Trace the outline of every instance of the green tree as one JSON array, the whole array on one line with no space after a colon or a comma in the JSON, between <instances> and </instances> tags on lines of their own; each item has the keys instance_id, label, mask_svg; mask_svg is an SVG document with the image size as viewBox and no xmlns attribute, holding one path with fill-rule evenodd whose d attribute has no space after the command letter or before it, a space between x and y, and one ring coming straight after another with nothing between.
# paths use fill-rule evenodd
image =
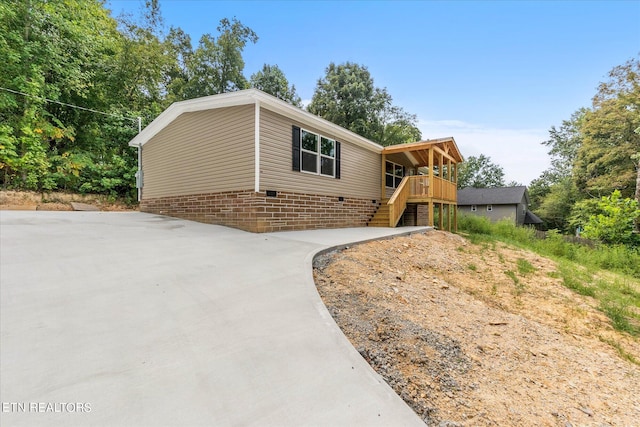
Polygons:
<instances>
[{"instance_id":1,"label":"green tree","mask_svg":"<svg viewBox=\"0 0 640 427\"><path fill-rule=\"evenodd\" d=\"M501 187L505 186L504 177L504 172L502 167L492 162L490 157L481 154L478 156L469 156L464 163L460 164L458 174L458 188L462 188L471 187L478 188Z\"/></svg>"},{"instance_id":2,"label":"green tree","mask_svg":"<svg viewBox=\"0 0 640 427\"><path fill-rule=\"evenodd\" d=\"M576 228L571 224L570 219L571 210L579 197L577 190L570 176L565 177L565 178L555 182L550 186L547 194L540 201L535 203L532 200L533 211L544 221L547 228L560 230L567 233L572 233ZM535 190L533 181L530 190Z\"/></svg>"},{"instance_id":3,"label":"green tree","mask_svg":"<svg viewBox=\"0 0 640 427\"><path fill-rule=\"evenodd\" d=\"M220 34L217 39L208 33L201 37L198 48L194 52L191 59L187 64L189 80L184 86L183 97L187 99L228 92L248 88L249 84L243 73L245 64L242 53L248 42L256 44L258 37L255 32L235 18L231 21L223 17L217 29Z\"/></svg>"},{"instance_id":4,"label":"green tree","mask_svg":"<svg viewBox=\"0 0 640 427\"><path fill-rule=\"evenodd\" d=\"M620 190L623 197L629 197L635 194L636 186L638 162L634 157L640 150L640 135L634 132L640 125L640 59L634 58L622 65L615 67L610 71L607 81L600 84L597 94L593 97L593 108L586 112L580 129L582 134L582 144L578 150L573 170L574 180L579 191L589 195L598 196L610 194L615 190Z\"/></svg>"},{"instance_id":5,"label":"green tree","mask_svg":"<svg viewBox=\"0 0 640 427\"><path fill-rule=\"evenodd\" d=\"M421 138L420 130L415 126L417 120L416 116L407 113L399 107L393 106L392 99L386 89L381 89L375 86L374 81L366 67L350 62L337 65L331 62L326 69L324 77L318 80L314 94L308 108L310 112L348 129L364 137L385 145L417 141Z\"/></svg>"},{"instance_id":6,"label":"green tree","mask_svg":"<svg viewBox=\"0 0 640 427\"><path fill-rule=\"evenodd\" d=\"M164 42L167 55L174 59L166 74L167 100L169 103L184 100L186 95L185 90L190 78L189 73L193 58L193 50L190 36L181 29L172 27L169 32Z\"/></svg>"},{"instance_id":7,"label":"green tree","mask_svg":"<svg viewBox=\"0 0 640 427\"><path fill-rule=\"evenodd\" d=\"M380 129L380 131L373 139L379 142L381 145L386 146L419 141L422 137L421 132L416 126L417 116L413 114L408 113L399 107L391 105L391 98L389 97L388 101L381 114L383 126Z\"/></svg>"},{"instance_id":8,"label":"green tree","mask_svg":"<svg viewBox=\"0 0 640 427\"><path fill-rule=\"evenodd\" d=\"M636 246L640 244L640 236L634 232L635 227L634 223L640 218L640 206L636 200L629 198L623 198L620 191L616 190L609 196L605 196L598 199L587 199L577 203L574 207L572 214L572 224L583 227L582 235L588 238L598 240L606 244L622 244Z\"/></svg>"},{"instance_id":9,"label":"green tree","mask_svg":"<svg viewBox=\"0 0 640 427\"><path fill-rule=\"evenodd\" d=\"M2 137L3 186L14 186L35 189L50 189L55 185L48 173L51 166L51 156L62 151L74 149L81 141L78 137L78 130L82 128L81 113L59 104L47 102L42 98L68 103L83 103L90 107L94 107L93 101L99 93L100 80L105 76L104 59L113 54L114 40L118 35L115 22L104 8L102 2L95 0L71 0L63 2L49 2L42 0L29 0L18 2L2 0L0 4L0 56L4 59L0 64L0 86L27 94L8 93L4 92L0 96L0 120L3 124Z\"/></svg>"},{"instance_id":10,"label":"green tree","mask_svg":"<svg viewBox=\"0 0 640 427\"><path fill-rule=\"evenodd\" d=\"M296 92L295 85L290 85L283 71L276 65L263 64L263 69L253 74L250 79L250 86L261 90L298 107L302 107L301 99Z\"/></svg>"},{"instance_id":11,"label":"green tree","mask_svg":"<svg viewBox=\"0 0 640 427\"><path fill-rule=\"evenodd\" d=\"M574 163L576 159L577 153L582 144L582 137L581 128L587 109L580 109L573 114L569 120L565 120L559 128L552 126L549 132L549 139L541 143L550 148L548 152L551 158L551 167L543 172L540 177L532 181L529 186L529 193L533 211L543 219L548 227L565 231L570 231L569 216L571 208L578 198L577 190L571 177Z\"/></svg>"}]
</instances>

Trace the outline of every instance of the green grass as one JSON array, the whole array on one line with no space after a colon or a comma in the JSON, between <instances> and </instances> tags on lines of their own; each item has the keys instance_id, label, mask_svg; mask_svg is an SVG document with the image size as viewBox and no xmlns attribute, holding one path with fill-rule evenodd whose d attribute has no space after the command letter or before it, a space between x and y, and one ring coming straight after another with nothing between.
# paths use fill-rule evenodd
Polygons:
<instances>
[{"instance_id":1,"label":"green grass","mask_svg":"<svg viewBox=\"0 0 640 427\"><path fill-rule=\"evenodd\" d=\"M532 251L555 260L558 264L558 271L547 275L562 280L563 285L581 295L597 299L598 309L608 316L614 328L640 338L640 249L620 245L616 246L596 245L592 247L569 242L556 231L549 231L545 238L537 238L535 230L522 227L516 227L509 221L492 223L486 218L471 216L459 216L458 229L469 236L470 242L480 244L485 248L495 247L496 242L502 242ZM517 272L522 276L534 273L536 269L528 260L521 258L516 261ZM522 292L523 287L515 272L508 270L503 273L513 280L517 293Z\"/></svg>"},{"instance_id":2,"label":"green grass","mask_svg":"<svg viewBox=\"0 0 640 427\"><path fill-rule=\"evenodd\" d=\"M506 270L508 271L504 271L505 276L506 275L513 280L514 284L516 284L516 286L519 282L519 279L518 278L514 272L510 270Z\"/></svg>"},{"instance_id":3,"label":"green grass","mask_svg":"<svg viewBox=\"0 0 640 427\"><path fill-rule=\"evenodd\" d=\"M559 269L559 275L562 279L562 282L564 286L584 296L595 297L596 295L596 289L591 286L593 279L589 273L575 264L564 261L565 262L560 262Z\"/></svg>"},{"instance_id":4,"label":"green grass","mask_svg":"<svg viewBox=\"0 0 640 427\"><path fill-rule=\"evenodd\" d=\"M516 273L510 270L506 270L508 271L504 271L504 274L511 278L514 284L515 288L515 293L518 297L525 290L525 286L520 280L517 276Z\"/></svg>"},{"instance_id":5,"label":"green grass","mask_svg":"<svg viewBox=\"0 0 640 427\"><path fill-rule=\"evenodd\" d=\"M527 260L523 258L519 258L516 262L517 264L518 272L523 276L525 276L536 271L537 269Z\"/></svg>"},{"instance_id":6,"label":"green grass","mask_svg":"<svg viewBox=\"0 0 640 427\"><path fill-rule=\"evenodd\" d=\"M472 243L483 243L490 245L491 241L497 240L532 250L542 255L578 262L582 266L597 269L602 269L623 274L640 280L640 249L621 245L612 246L600 245L593 247L567 242L564 237L554 230L548 231L545 239L537 239L535 230L524 227L516 227L509 221L502 221L492 224L488 219L481 217L460 215L458 222L458 228L461 232L469 234Z\"/></svg>"}]
</instances>

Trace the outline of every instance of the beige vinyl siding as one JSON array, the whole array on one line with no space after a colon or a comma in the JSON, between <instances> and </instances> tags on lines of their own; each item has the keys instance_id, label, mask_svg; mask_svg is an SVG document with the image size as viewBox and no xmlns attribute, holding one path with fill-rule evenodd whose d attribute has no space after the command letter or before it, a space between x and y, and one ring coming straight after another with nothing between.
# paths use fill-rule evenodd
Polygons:
<instances>
[{"instance_id":1,"label":"beige vinyl siding","mask_svg":"<svg viewBox=\"0 0 640 427\"><path fill-rule=\"evenodd\" d=\"M254 189L254 105L245 105L183 114L144 145L142 159L144 178L143 199L171 196L239 190Z\"/></svg>"},{"instance_id":2,"label":"beige vinyl siding","mask_svg":"<svg viewBox=\"0 0 640 427\"><path fill-rule=\"evenodd\" d=\"M381 155L372 151L359 147L341 138L337 138L330 133L317 128L299 123L266 109L262 108L260 112L260 191L270 190L298 192L315 194L376 199L380 198L380 179ZM341 142L341 178L337 179L330 177L294 171L292 169L292 125L297 126Z\"/></svg>"}]
</instances>

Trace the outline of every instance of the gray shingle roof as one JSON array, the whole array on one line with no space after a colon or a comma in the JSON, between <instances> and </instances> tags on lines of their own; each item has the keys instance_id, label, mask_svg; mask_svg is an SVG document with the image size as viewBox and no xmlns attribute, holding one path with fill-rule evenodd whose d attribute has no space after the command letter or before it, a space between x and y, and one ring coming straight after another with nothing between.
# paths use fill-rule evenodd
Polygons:
<instances>
[{"instance_id":1,"label":"gray shingle roof","mask_svg":"<svg viewBox=\"0 0 640 427\"><path fill-rule=\"evenodd\" d=\"M485 188L475 188L469 187L458 190L457 194L458 196L457 204L460 206L473 205L500 205L517 204L522 201L526 190L526 186L517 186L515 187Z\"/></svg>"},{"instance_id":2,"label":"gray shingle roof","mask_svg":"<svg viewBox=\"0 0 640 427\"><path fill-rule=\"evenodd\" d=\"M541 219L531 211L527 210L525 216L524 220L524 224L542 224L543 220Z\"/></svg>"}]
</instances>

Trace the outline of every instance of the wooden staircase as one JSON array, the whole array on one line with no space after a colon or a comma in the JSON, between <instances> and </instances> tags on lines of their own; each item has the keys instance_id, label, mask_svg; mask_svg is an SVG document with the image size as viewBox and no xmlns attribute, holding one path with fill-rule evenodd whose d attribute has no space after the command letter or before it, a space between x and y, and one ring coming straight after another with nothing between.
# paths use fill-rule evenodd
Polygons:
<instances>
[{"instance_id":1,"label":"wooden staircase","mask_svg":"<svg viewBox=\"0 0 640 427\"><path fill-rule=\"evenodd\" d=\"M389 223L390 209L389 205L387 205L388 199L383 199L380 205L372 218L367 225L370 227L389 227Z\"/></svg>"}]
</instances>

